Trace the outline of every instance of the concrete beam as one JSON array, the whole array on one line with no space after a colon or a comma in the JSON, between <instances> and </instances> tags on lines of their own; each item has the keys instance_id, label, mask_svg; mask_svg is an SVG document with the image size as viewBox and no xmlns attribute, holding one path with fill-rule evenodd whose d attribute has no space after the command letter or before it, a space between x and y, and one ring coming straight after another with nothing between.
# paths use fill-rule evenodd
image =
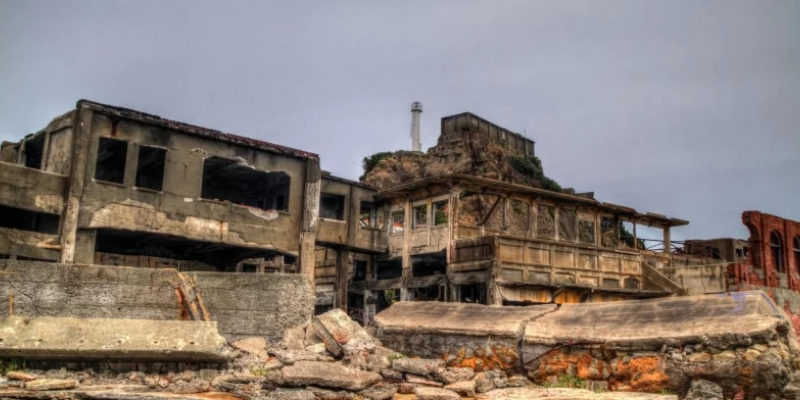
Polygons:
<instances>
[{"instance_id":1,"label":"concrete beam","mask_svg":"<svg viewBox=\"0 0 800 400\"><path fill-rule=\"evenodd\" d=\"M0 317L0 357L54 360L94 360L105 359L139 361L192 362L223 362L229 358L225 339L218 334L216 322L148 320L53 317Z\"/></svg>"}]
</instances>

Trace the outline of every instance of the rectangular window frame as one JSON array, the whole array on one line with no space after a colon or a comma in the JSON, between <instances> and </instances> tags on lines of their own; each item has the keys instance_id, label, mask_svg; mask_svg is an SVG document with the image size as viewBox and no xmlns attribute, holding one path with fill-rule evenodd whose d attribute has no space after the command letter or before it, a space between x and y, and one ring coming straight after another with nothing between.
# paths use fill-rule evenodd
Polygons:
<instances>
[{"instance_id":1,"label":"rectangular window frame","mask_svg":"<svg viewBox=\"0 0 800 400\"><path fill-rule=\"evenodd\" d=\"M449 200L440 200L432 203L432 211L433 227L445 227L449 225Z\"/></svg>"},{"instance_id":2,"label":"rectangular window frame","mask_svg":"<svg viewBox=\"0 0 800 400\"><path fill-rule=\"evenodd\" d=\"M98 146L95 161L95 168L94 179L96 182L107 183L114 185L124 185L125 177L127 169L127 154L130 148L130 143L126 141L108 137L100 137L98 140ZM122 160L122 167L121 172L119 175L119 180L101 179L103 178L97 176L103 168L100 164L101 162L105 163L106 160L100 160L101 153L104 143L115 143L118 145L124 145L125 150L121 158ZM119 160L115 161L119 163Z\"/></svg>"},{"instance_id":3,"label":"rectangular window frame","mask_svg":"<svg viewBox=\"0 0 800 400\"><path fill-rule=\"evenodd\" d=\"M140 145L138 151L136 169L136 174L134 186L135 188L158 192L162 192L163 190L166 163L168 150L164 148L154 146ZM142 150L145 150L146 153L151 151L155 153L159 152L163 153L163 158L160 162L160 177L157 187L153 187L145 186L143 178L147 175L142 174ZM158 165L154 168L158 169Z\"/></svg>"},{"instance_id":4,"label":"rectangular window frame","mask_svg":"<svg viewBox=\"0 0 800 400\"><path fill-rule=\"evenodd\" d=\"M422 230L428 228L428 224L429 216L427 203L418 205L412 207L411 211L412 215L412 230ZM423 209L424 209L424 212L418 212Z\"/></svg>"},{"instance_id":5,"label":"rectangular window frame","mask_svg":"<svg viewBox=\"0 0 800 400\"><path fill-rule=\"evenodd\" d=\"M404 210L392 211L390 217L390 234L399 234L404 233L405 229L405 214Z\"/></svg>"},{"instance_id":6,"label":"rectangular window frame","mask_svg":"<svg viewBox=\"0 0 800 400\"><path fill-rule=\"evenodd\" d=\"M345 221L345 209L347 205L347 196L333 193L320 192L320 217L327 220L341 221ZM335 198L336 201L341 203L341 208L336 208L336 215L332 216L322 216L322 205L325 198L333 200Z\"/></svg>"}]
</instances>

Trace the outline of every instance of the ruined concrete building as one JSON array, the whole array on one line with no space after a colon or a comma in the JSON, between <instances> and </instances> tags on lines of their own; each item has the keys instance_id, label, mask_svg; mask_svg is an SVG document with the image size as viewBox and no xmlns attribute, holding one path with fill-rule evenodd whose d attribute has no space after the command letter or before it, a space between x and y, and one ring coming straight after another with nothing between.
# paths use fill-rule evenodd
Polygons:
<instances>
[{"instance_id":1,"label":"ruined concrete building","mask_svg":"<svg viewBox=\"0 0 800 400\"><path fill-rule=\"evenodd\" d=\"M319 158L315 154L173 121L136 111L80 100L74 109L54 119L47 127L17 143L3 143L0 162L0 258L55 261L70 263L151 267L171 267L179 270L262 271L266 268L283 270L288 263L299 269L312 265L320 180Z\"/></svg>"},{"instance_id":2,"label":"ruined concrete building","mask_svg":"<svg viewBox=\"0 0 800 400\"><path fill-rule=\"evenodd\" d=\"M708 291L708 285L698 289L695 265L718 265L717 253L699 253L699 248L715 248L711 243L690 243L689 247L671 241L671 228L687 225L688 221L595 200L593 194L564 189L543 175L532 140L467 112L443 118L438 144L426 152L385 153L374 159L359 183L321 172L318 155L165 119L154 115L82 100L75 109L54 119L46 128L15 143L3 142L0 162L0 257L21 260L43 260L70 263L174 268L179 271L288 272L307 274L316 293L317 312L340 306L364 324L397 300L519 305L588 302L645 298ZM636 226L662 229L662 237L641 239ZM715 267L714 288L721 285L721 267Z\"/></svg>"}]
</instances>

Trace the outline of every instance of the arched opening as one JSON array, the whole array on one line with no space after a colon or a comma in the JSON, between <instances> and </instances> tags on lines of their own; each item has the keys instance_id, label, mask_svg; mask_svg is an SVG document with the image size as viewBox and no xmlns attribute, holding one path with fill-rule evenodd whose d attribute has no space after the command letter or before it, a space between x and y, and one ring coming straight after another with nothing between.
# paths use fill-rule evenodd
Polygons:
<instances>
[{"instance_id":1,"label":"arched opening","mask_svg":"<svg viewBox=\"0 0 800 400\"><path fill-rule=\"evenodd\" d=\"M770 245L772 253L773 265L778 272L783 273L785 272L785 265L783 257L782 243L780 235L777 231L772 231L770 237Z\"/></svg>"},{"instance_id":2,"label":"arched opening","mask_svg":"<svg viewBox=\"0 0 800 400\"><path fill-rule=\"evenodd\" d=\"M795 236L793 242L793 251L794 255L795 267L796 268L798 273L800 273L800 236Z\"/></svg>"}]
</instances>

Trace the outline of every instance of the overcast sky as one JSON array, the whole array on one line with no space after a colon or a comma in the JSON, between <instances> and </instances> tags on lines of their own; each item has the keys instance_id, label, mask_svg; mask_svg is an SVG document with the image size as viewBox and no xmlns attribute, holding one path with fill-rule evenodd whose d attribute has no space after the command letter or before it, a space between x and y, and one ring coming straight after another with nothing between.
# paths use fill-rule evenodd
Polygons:
<instances>
[{"instance_id":1,"label":"overcast sky","mask_svg":"<svg viewBox=\"0 0 800 400\"><path fill-rule=\"evenodd\" d=\"M421 131L424 148L435 145L441 117L467 110L533 139L547 174L566 187L595 192L597 199L691 220L691 225L674 230L673 238L747 237L740 212L753 208L800 221L800 1L642 1L372 1L0 1L0 140L14 140L43 127L55 116L68 110L81 98L137 109L165 117L320 153L324 170L355 180L361 172L360 159L375 152L410 148L410 102L424 103Z\"/></svg>"}]
</instances>

